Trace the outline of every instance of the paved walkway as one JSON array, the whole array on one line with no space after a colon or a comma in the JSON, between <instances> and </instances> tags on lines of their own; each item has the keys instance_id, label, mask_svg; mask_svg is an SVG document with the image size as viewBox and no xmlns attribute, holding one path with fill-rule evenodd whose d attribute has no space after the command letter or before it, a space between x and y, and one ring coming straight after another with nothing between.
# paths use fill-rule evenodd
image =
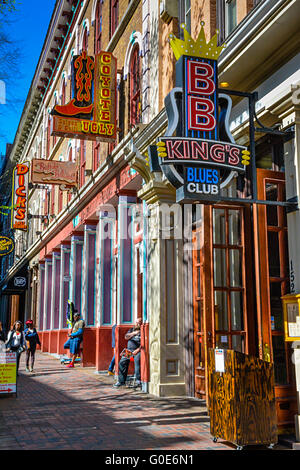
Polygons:
<instances>
[{"instance_id":1,"label":"paved walkway","mask_svg":"<svg viewBox=\"0 0 300 470\"><path fill-rule=\"evenodd\" d=\"M113 377L95 374L92 368L86 369L78 366L74 369L68 369L50 355L37 352L35 374L25 373L24 354L21 360L18 382L18 397L0 398L0 450L8 449L34 449L119 450L145 449L158 450L232 450L233 446L220 442L213 444L209 430L209 421L204 403L196 400L181 398L158 398L126 388L116 390L112 388Z\"/></svg>"}]
</instances>

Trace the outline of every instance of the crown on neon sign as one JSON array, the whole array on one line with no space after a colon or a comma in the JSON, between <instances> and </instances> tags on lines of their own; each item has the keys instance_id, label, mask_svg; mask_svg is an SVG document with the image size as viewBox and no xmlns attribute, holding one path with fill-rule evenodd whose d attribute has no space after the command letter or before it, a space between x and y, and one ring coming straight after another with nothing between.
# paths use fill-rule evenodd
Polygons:
<instances>
[{"instance_id":1,"label":"crown on neon sign","mask_svg":"<svg viewBox=\"0 0 300 470\"><path fill-rule=\"evenodd\" d=\"M217 46L218 35L218 31L211 39L207 44L205 34L203 26L205 24L202 20L201 25L201 29L198 37L196 41L194 41L187 30L185 24L181 24L180 26L184 31L184 41L177 38L172 34L169 35L170 40L170 44L174 53L176 60L179 60L180 57L184 55L206 58L207 59L217 60L222 51L226 46L224 43L222 46Z\"/></svg>"}]
</instances>

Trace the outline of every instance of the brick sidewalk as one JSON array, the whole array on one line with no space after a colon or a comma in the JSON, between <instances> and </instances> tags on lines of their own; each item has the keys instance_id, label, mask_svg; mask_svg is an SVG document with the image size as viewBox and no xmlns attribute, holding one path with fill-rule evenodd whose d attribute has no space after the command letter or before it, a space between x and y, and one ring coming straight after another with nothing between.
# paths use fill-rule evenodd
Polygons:
<instances>
[{"instance_id":1,"label":"brick sidewalk","mask_svg":"<svg viewBox=\"0 0 300 470\"><path fill-rule=\"evenodd\" d=\"M116 450L148 449L155 450L232 450L233 447L221 442L214 444L209 431L209 421L205 407L201 401L183 398L158 398L126 388L113 390L113 377L95 374L93 369L84 369L78 366L74 369L67 369L56 359L49 355L37 352L35 374L25 373L24 354L21 360L18 382L18 398L0 398L0 450L8 449L37 449Z\"/></svg>"}]
</instances>

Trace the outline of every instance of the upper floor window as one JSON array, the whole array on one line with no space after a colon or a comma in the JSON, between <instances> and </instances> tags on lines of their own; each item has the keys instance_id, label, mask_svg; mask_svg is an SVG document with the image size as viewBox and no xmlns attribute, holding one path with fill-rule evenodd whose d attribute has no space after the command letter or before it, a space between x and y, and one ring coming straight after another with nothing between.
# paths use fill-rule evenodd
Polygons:
<instances>
[{"instance_id":1,"label":"upper floor window","mask_svg":"<svg viewBox=\"0 0 300 470\"><path fill-rule=\"evenodd\" d=\"M101 51L102 33L102 10L103 0L99 0L97 4L95 19L95 53L99 53Z\"/></svg>"},{"instance_id":2,"label":"upper floor window","mask_svg":"<svg viewBox=\"0 0 300 470\"><path fill-rule=\"evenodd\" d=\"M85 178L86 160L86 142L85 140L81 140L80 143L80 186L83 186L85 183Z\"/></svg>"},{"instance_id":3,"label":"upper floor window","mask_svg":"<svg viewBox=\"0 0 300 470\"><path fill-rule=\"evenodd\" d=\"M85 28L82 41L82 52L88 52L88 32L87 28Z\"/></svg>"},{"instance_id":4,"label":"upper floor window","mask_svg":"<svg viewBox=\"0 0 300 470\"><path fill-rule=\"evenodd\" d=\"M66 103L66 81L64 77L62 83L61 100L61 105L65 105Z\"/></svg>"},{"instance_id":5,"label":"upper floor window","mask_svg":"<svg viewBox=\"0 0 300 470\"><path fill-rule=\"evenodd\" d=\"M51 139L50 141L51 135L51 118L52 117L48 116L47 127L47 143L46 147L47 151L47 159L50 155L51 147Z\"/></svg>"},{"instance_id":6,"label":"upper floor window","mask_svg":"<svg viewBox=\"0 0 300 470\"><path fill-rule=\"evenodd\" d=\"M68 153L68 160L69 162L73 162L73 154L72 147L70 147ZM72 198L72 194L71 191L68 191L68 201L70 202Z\"/></svg>"},{"instance_id":7,"label":"upper floor window","mask_svg":"<svg viewBox=\"0 0 300 470\"><path fill-rule=\"evenodd\" d=\"M237 25L237 0L217 0L217 11L216 9L217 17L217 28L219 31L219 43L223 43L226 37L234 30Z\"/></svg>"},{"instance_id":8,"label":"upper floor window","mask_svg":"<svg viewBox=\"0 0 300 470\"><path fill-rule=\"evenodd\" d=\"M118 26L119 18L119 0L111 0L111 36L113 36L113 35L116 30Z\"/></svg>"},{"instance_id":9,"label":"upper floor window","mask_svg":"<svg viewBox=\"0 0 300 470\"><path fill-rule=\"evenodd\" d=\"M136 125L141 119L141 69L139 48L140 47L136 46L132 53L130 64L130 121L131 125Z\"/></svg>"},{"instance_id":10,"label":"upper floor window","mask_svg":"<svg viewBox=\"0 0 300 470\"><path fill-rule=\"evenodd\" d=\"M93 147L93 153L94 151L93 158L93 171L96 171L100 164L100 143L98 142L96 142Z\"/></svg>"},{"instance_id":11,"label":"upper floor window","mask_svg":"<svg viewBox=\"0 0 300 470\"><path fill-rule=\"evenodd\" d=\"M227 37L233 30L237 25L237 0L226 0L225 7L225 31Z\"/></svg>"},{"instance_id":12,"label":"upper floor window","mask_svg":"<svg viewBox=\"0 0 300 470\"><path fill-rule=\"evenodd\" d=\"M179 5L179 14L180 24L184 23L188 32L191 33L191 0L180 0ZM183 31L184 30L180 29L180 35L184 36L183 35Z\"/></svg>"}]
</instances>

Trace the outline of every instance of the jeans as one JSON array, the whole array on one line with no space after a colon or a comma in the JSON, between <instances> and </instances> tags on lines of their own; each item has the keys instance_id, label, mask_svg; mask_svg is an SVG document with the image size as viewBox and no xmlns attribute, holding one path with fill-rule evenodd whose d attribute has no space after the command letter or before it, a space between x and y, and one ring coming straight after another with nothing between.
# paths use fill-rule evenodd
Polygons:
<instances>
[{"instance_id":1,"label":"jeans","mask_svg":"<svg viewBox=\"0 0 300 470\"><path fill-rule=\"evenodd\" d=\"M13 346L9 349L11 349L11 351L16 352L16 370L18 374L20 359L21 354L19 351L18 353L20 346L14 347Z\"/></svg>"},{"instance_id":2,"label":"jeans","mask_svg":"<svg viewBox=\"0 0 300 470\"><path fill-rule=\"evenodd\" d=\"M35 358L35 349L27 349L26 352L26 368L30 367L29 366L30 357L31 355L31 368L33 369Z\"/></svg>"},{"instance_id":3,"label":"jeans","mask_svg":"<svg viewBox=\"0 0 300 470\"><path fill-rule=\"evenodd\" d=\"M69 349L71 354L74 355L74 354L78 354L80 350L80 346L83 338L81 337L76 337L72 338L71 336L64 345L64 349Z\"/></svg>"},{"instance_id":4,"label":"jeans","mask_svg":"<svg viewBox=\"0 0 300 470\"><path fill-rule=\"evenodd\" d=\"M123 356L120 361L119 364L119 381L121 384L125 384L128 372L129 362L130 364L130 359ZM138 382L140 382L141 378L140 373L140 352L134 356L135 373L135 377Z\"/></svg>"},{"instance_id":5,"label":"jeans","mask_svg":"<svg viewBox=\"0 0 300 470\"><path fill-rule=\"evenodd\" d=\"M111 372L115 371L114 370L115 364L115 355L114 355L109 366L108 370Z\"/></svg>"}]
</instances>

